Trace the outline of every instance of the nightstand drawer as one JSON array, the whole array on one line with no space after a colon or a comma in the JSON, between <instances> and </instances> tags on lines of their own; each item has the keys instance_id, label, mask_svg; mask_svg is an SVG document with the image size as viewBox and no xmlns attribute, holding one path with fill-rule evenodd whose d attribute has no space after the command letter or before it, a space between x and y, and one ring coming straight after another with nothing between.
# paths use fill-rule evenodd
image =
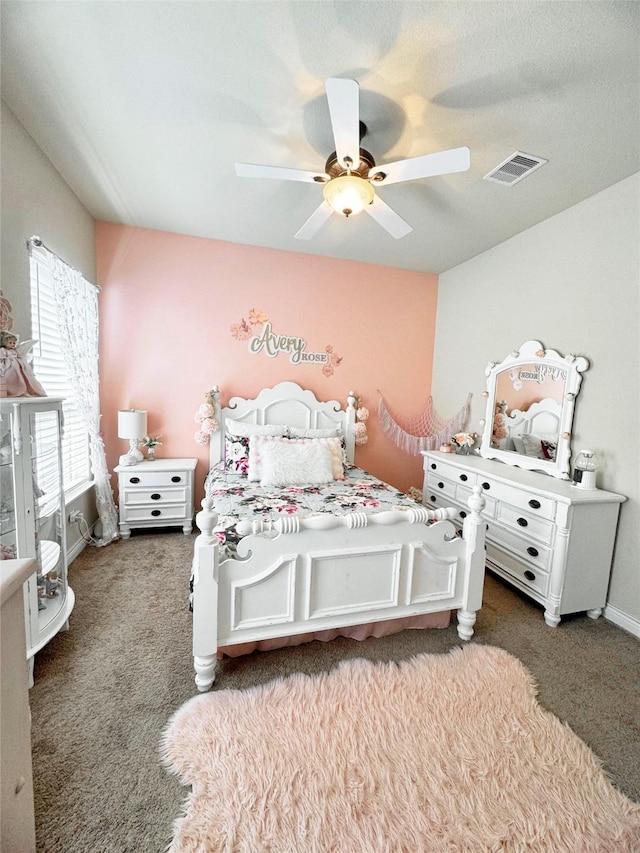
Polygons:
<instances>
[{"instance_id":1,"label":"nightstand drawer","mask_svg":"<svg viewBox=\"0 0 640 853\"><path fill-rule=\"evenodd\" d=\"M185 504L165 504L157 507L148 505L136 507L124 507L122 510L122 520L127 523L132 524L136 522L157 522L158 526L162 526L163 521L172 521L185 519L186 515L186 508Z\"/></svg>"},{"instance_id":2,"label":"nightstand drawer","mask_svg":"<svg viewBox=\"0 0 640 853\"><path fill-rule=\"evenodd\" d=\"M124 494L124 502L125 506L145 504L186 503L188 498L188 490L185 488L160 488L155 489L151 488L126 488Z\"/></svg>"},{"instance_id":3,"label":"nightstand drawer","mask_svg":"<svg viewBox=\"0 0 640 853\"><path fill-rule=\"evenodd\" d=\"M128 490L129 486L142 489L166 486L176 486L181 484L186 486L189 481L188 473L184 471L145 471L132 470L131 473L121 474L121 482Z\"/></svg>"}]
</instances>

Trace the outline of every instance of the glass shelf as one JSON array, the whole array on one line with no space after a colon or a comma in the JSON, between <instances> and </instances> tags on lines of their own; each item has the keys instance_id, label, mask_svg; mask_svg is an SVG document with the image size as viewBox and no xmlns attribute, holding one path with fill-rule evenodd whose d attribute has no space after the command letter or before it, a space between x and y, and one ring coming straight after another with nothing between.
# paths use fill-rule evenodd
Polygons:
<instances>
[{"instance_id":1,"label":"glass shelf","mask_svg":"<svg viewBox=\"0 0 640 853\"><path fill-rule=\"evenodd\" d=\"M33 657L55 634L66 626L75 600L67 581L66 529L60 440L63 402L57 398L1 398L0 404L0 559L35 557L38 569L26 582L24 588L25 623L27 639L26 655L33 673Z\"/></svg>"}]
</instances>

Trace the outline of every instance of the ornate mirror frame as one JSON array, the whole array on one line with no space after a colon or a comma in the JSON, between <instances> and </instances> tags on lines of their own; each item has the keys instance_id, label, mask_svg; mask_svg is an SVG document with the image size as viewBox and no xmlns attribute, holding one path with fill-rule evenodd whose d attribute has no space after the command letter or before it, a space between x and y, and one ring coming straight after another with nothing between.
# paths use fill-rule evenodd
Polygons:
<instances>
[{"instance_id":1,"label":"ornate mirror frame","mask_svg":"<svg viewBox=\"0 0 640 853\"><path fill-rule=\"evenodd\" d=\"M555 477L568 479L570 475L571 439L575 400L580 388L583 372L589 368L589 361L583 356L568 355L564 357L554 350L545 348L539 341L526 341L518 351L511 352L502 362L489 364L485 371L487 378L487 389L483 394L488 400L479 455L498 460L510 465L543 472ZM494 421L496 413L504 415Z\"/></svg>"}]
</instances>

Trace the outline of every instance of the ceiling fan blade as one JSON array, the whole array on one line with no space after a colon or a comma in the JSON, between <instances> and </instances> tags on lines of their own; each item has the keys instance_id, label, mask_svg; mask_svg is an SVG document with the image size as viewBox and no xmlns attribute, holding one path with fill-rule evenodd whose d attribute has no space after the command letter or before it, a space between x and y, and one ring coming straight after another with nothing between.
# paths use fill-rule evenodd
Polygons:
<instances>
[{"instance_id":1,"label":"ceiling fan blade","mask_svg":"<svg viewBox=\"0 0 640 853\"><path fill-rule=\"evenodd\" d=\"M298 239L311 239L331 215L333 211L332 207L324 200L322 203L314 212L294 236Z\"/></svg>"},{"instance_id":2,"label":"ceiling fan blade","mask_svg":"<svg viewBox=\"0 0 640 853\"><path fill-rule=\"evenodd\" d=\"M353 164L359 164L360 134L359 105L359 87L356 81L347 79L327 78L325 84L337 156L341 165L345 167L345 157L349 157Z\"/></svg>"},{"instance_id":3,"label":"ceiling fan blade","mask_svg":"<svg viewBox=\"0 0 640 853\"><path fill-rule=\"evenodd\" d=\"M384 180L374 180L374 185L389 185L395 183L446 174L465 171L470 168L470 152L468 147L461 147L440 152L402 160L374 167L369 173L369 179L373 179L376 174L385 174Z\"/></svg>"},{"instance_id":4,"label":"ceiling fan blade","mask_svg":"<svg viewBox=\"0 0 640 853\"><path fill-rule=\"evenodd\" d=\"M294 169L283 167L236 163L235 170L237 175L243 177L264 178L317 183L322 183L329 180L329 176L322 172L316 172Z\"/></svg>"},{"instance_id":5,"label":"ceiling fan blade","mask_svg":"<svg viewBox=\"0 0 640 853\"><path fill-rule=\"evenodd\" d=\"M396 239L400 239L412 231L412 227L376 195L372 203L367 206L363 209L389 233Z\"/></svg>"}]
</instances>

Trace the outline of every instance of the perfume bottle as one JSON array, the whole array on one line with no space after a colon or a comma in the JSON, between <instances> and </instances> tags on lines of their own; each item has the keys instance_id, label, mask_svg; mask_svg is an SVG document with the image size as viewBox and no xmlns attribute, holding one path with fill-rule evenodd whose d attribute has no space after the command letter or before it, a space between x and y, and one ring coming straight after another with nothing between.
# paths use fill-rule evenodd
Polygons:
<instances>
[{"instance_id":1,"label":"perfume bottle","mask_svg":"<svg viewBox=\"0 0 640 853\"><path fill-rule=\"evenodd\" d=\"M596 454L591 450L585 449L580 451L576 459L573 472L573 485L580 488L587 489L596 489L596 474L598 466L598 462Z\"/></svg>"}]
</instances>

